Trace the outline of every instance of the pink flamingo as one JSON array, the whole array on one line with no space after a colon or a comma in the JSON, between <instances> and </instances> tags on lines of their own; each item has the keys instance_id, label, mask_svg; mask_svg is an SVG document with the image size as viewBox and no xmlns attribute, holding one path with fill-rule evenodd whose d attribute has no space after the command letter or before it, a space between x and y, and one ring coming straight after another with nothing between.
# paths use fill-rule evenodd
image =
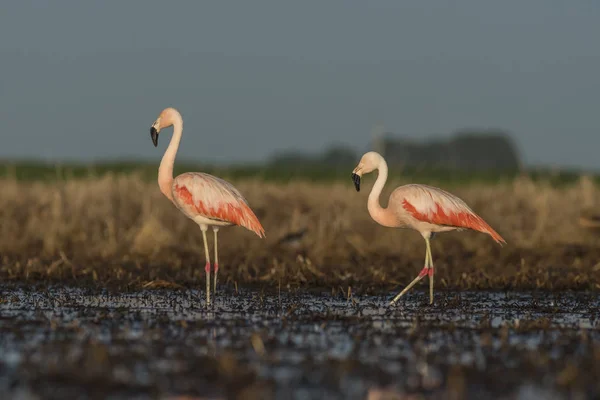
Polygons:
<instances>
[{"instance_id":1,"label":"pink flamingo","mask_svg":"<svg viewBox=\"0 0 600 400\"><path fill-rule=\"evenodd\" d=\"M173 179L173 165L180 142L183 129L183 122L181 114L175 108L165 108L150 128L151 137L155 148L158 143L158 138L160 130L174 125L173 135L161 161L158 173L158 182L161 192L185 215L199 225L202 232L206 261L205 269L206 273L206 287L207 305L210 304L210 259L206 233L210 225L214 233L214 291L216 296L217 276L219 267L218 260L217 235L219 227L235 225L242 226L255 233L262 238L266 235L259 221L240 192L231 184L221 179L205 173L193 172L184 173Z\"/></svg>"},{"instance_id":2,"label":"pink flamingo","mask_svg":"<svg viewBox=\"0 0 600 400\"><path fill-rule=\"evenodd\" d=\"M413 286L425 276L429 275L430 291L430 305L433 301L434 269L430 246L430 240L436 233L457 230L469 229L489 234L499 245L507 242L480 217L476 214L459 198L438 188L419 184L411 184L398 187L390 195L387 208L380 207L379 198L388 176L388 170L387 163L381 155L375 152L369 152L363 155L358 165L353 171L352 176L356 190L360 191L360 180L362 175L378 169L378 176L370 194L368 198L368 211L372 218L378 223L386 227L409 228L416 230L422 235L426 243L425 265L417 277L389 303L393 304Z\"/></svg>"}]
</instances>

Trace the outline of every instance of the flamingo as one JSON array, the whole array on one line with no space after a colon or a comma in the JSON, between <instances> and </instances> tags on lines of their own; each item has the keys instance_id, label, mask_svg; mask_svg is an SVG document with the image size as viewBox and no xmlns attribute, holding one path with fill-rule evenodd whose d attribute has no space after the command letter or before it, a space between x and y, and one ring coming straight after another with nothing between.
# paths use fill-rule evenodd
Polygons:
<instances>
[{"instance_id":1,"label":"flamingo","mask_svg":"<svg viewBox=\"0 0 600 400\"><path fill-rule=\"evenodd\" d=\"M195 172L187 172L173 178L173 166L182 135L183 127L182 115L174 108L169 107L164 109L150 128L151 138L155 148L158 144L159 131L173 125L173 135L160 163L158 174L158 184L161 191L183 214L199 225L202 233L206 262L205 268L206 274L206 302L210 305L210 258L206 233L210 225L214 233L214 293L216 297L217 279L219 265L218 256L217 235L220 227L236 225L242 226L255 233L261 238L265 238L265 231L244 197L233 185L217 177L205 173Z\"/></svg>"},{"instance_id":2,"label":"flamingo","mask_svg":"<svg viewBox=\"0 0 600 400\"><path fill-rule=\"evenodd\" d=\"M388 176L388 169L387 164L383 157L376 152L366 152L352 173L355 189L360 192L360 181L362 176L378 169L378 177L368 197L368 210L371 217L379 224L388 227L415 229L422 235L426 244L425 266L414 280L399 293L389 304L392 305L427 274L429 276L430 296L430 305L433 301L434 269L430 246L430 241L436 233L458 230L470 229L488 234L500 245L507 242L479 216L469 208L463 200L439 188L420 184L410 184L397 187L390 195L387 208L383 208L379 202L379 198Z\"/></svg>"}]
</instances>

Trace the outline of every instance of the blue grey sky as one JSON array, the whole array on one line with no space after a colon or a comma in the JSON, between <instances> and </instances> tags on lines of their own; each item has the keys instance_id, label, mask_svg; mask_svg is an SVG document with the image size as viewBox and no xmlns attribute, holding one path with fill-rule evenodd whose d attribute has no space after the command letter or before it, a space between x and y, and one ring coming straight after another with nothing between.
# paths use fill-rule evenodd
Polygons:
<instances>
[{"instance_id":1,"label":"blue grey sky","mask_svg":"<svg viewBox=\"0 0 600 400\"><path fill-rule=\"evenodd\" d=\"M527 164L600 169L600 11L600 3L592 0L474 0L434 1L426 0L178 1L141 1L22 0L0 2L0 120L2 124L0 158L40 158L46 160L93 160L132 157L159 160L168 142L164 134L158 150L152 146L148 132L151 124L163 107L174 106L182 112L185 126L180 158L201 162L260 161L280 149L317 151L333 143L364 149L373 125L381 121L389 131L417 138L448 135L461 128L500 128L512 132Z\"/></svg>"}]
</instances>

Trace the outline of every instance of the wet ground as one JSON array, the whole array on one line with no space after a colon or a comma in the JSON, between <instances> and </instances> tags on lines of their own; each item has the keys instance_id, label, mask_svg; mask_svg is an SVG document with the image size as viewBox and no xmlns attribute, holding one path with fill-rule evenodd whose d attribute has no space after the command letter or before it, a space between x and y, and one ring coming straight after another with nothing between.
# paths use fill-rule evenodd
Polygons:
<instances>
[{"instance_id":1,"label":"wet ground","mask_svg":"<svg viewBox=\"0 0 600 400\"><path fill-rule=\"evenodd\" d=\"M207 311L204 306L203 292L164 290L124 293L113 293L71 288L44 289L0 287L0 397L21 399L134 398L347 399L439 399L486 398L531 399L596 398L600 395L599 297L595 294L575 293L436 292L436 304L429 306L426 292L413 291L392 308L387 305L392 293L380 296L348 296L340 292L264 292L260 291L220 292L215 305Z\"/></svg>"}]
</instances>

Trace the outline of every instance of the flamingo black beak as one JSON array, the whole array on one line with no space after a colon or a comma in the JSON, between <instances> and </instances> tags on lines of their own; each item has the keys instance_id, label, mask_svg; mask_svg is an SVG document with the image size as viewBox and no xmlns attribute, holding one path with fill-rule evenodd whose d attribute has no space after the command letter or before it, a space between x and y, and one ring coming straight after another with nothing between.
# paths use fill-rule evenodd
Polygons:
<instances>
[{"instance_id":1,"label":"flamingo black beak","mask_svg":"<svg viewBox=\"0 0 600 400\"><path fill-rule=\"evenodd\" d=\"M157 147L158 141L158 137L159 133L158 132L154 126L152 126L150 130L150 133L152 141L155 147Z\"/></svg>"},{"instance_id":2,"label":"flamingo black beak","mask_svg":"<svg viewBox=\"0 0 600 400\"><path fill-rule=\"evenodd\" d=\"M357 173L352 173L352 180L353 180L356 191L359 192L360 190L360 182L361 178L360 175L356 174Z\"/></svg>"}]
</instances>

